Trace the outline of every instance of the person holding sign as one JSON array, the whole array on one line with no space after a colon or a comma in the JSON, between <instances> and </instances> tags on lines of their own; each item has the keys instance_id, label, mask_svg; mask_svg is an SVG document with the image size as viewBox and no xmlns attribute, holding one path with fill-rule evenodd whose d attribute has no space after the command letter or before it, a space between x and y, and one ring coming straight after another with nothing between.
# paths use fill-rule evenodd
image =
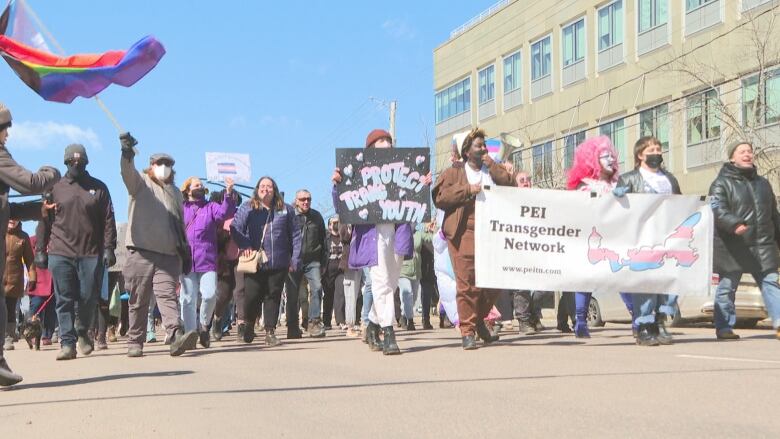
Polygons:
<instances>
[{"instance_id":1,"label":"person holding sign","mask_svg":"<svg viewBox=\"0 0 780 439\"><path fill-rule=\"evenodd\" d=\"M714 316L717 339L735 340L740 337L732 331L736 322L735 293L743 273L751 273L761 292L778 340L780 340L780 286L778 282L778 268L780 261L778 246L780 239L780 218L775 195L767 179L758 175L754 160L753 145L747 142L739 142L728 146L729 162L725 163L710 188L709 192L715 220L714 269L720 276L715 299Z\"/></svg>"},{"instance_id":2,"label":"person holding sign","mask_svg":"<svg viewBox=\"0 0 780 439\"><path fill-rule=\"evenodd\" d=\"M395 321L394 292L397 288L403 259L411 257L414 249L411 224L407 223L378 223L376 224L358 224L354 226L350 247L349 264L350 269L368 268L373 298L367 326L367 336L370 348L377 351L382 350L384 355L392 355L401 354L397 344L393 326ZM393 148L392 137L386 130L374 129L367 135L365 148ZM341 170L337 168L334 172L332 179L334 185L333 194L334 207L338 210L339 200L336 186L342 181ZM384 340L379 340L379 328L382 329ZM425 176L426 184L430 184L430 176Z\"/></svg>"},{"instance_id":3,"label":"person holding sign","mask_svg":"<svg viewBox=\"0 0 780 439\"><path fill-rule=\"evenodd\" d=\"M634 145L635 169L620 176L613 192L615 196L621 197L628 193L675 194L681 194L680 188L676 178L661 166L663 161L661 142L656 138L649 135L641 138ZM677 299L677 295L635 293L633 297L633 315L634 323L638 329L636 344L643 346L655 346L661 344L667 345L672 343L672 337L664 325L667 315L674 315Z\"/></svg>"},{"instance_id":4,"label":"person holding sign","mask_svg":"<svg viewBox=\"0 0 780 439\"><path fill-rule=\"evenodd\" d=\"M608 136L599 136L594 138L587 139L576 148L572 166L567 175L567 189L595 193L601 195L611 192L615 187L618 177L618 168L617 153ZM579 338L589 338L590 334L587 325L587 317L591 296L591 292L575 292L575 305L576 321L574 329L575 336Z\"/></svg>"},{"instance_id":5,"label":"person holding sign","mask_svg":"<svg viewBox=\"0 0 780 439\"><path fill-rule=\"evenodd\" d=\"M481 192L483 187L493 185L514 186L514 181L510 173L487 154L484 131L476 127L466 136L461 149L461 162L456 162L442 173L433 188L433 200L436 207L445 211L442 229L447 240L456 278L457 295L456 295L463 349L468 350L477 349L475 331L486 345L498 340L498 336L492 334L483 321L492 308L497 297L496 293L476 287L474 258L475 254L474 238L475 224L475 197Z\"/></svg>"}]
</instances>

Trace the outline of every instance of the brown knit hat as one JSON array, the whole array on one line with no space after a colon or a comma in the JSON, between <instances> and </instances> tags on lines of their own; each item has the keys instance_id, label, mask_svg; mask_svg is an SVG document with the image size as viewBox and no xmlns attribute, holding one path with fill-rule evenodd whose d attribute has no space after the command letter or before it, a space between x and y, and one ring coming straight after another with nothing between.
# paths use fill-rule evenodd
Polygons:
<instances>
[{"instance_id":1,"label":"brown knit hat","mask_svg":"<svg viewBox=\"0 0 780 439\"><path fill-rule=\"evenodd\" d=\"M11 123L12 119L10 111L4 104L0 103L0 126L2 126L7 125Z\"/></svg>"},{"instance_id":2,"label":"brown knit hat","mask_svg":"<svg viewBox=\"0 0 780 439\"><path fill-rule=\"evenodd\" d=\"M368 135L366 139L365 148L372 147L374 143L383 138L388 138L392 144L392 137L388 131L381 129L373 129Z\"/></svg>"},{"instance_id":3,"label":"brown knit hat","mask_svg":"<svg viewBox=\"0 0 780 439\"><path fill-rule=\"evenodd\" d=\"M730 161L737 147L743 144L751 145L751 149L753 149L753 146L751 142L747 141L736 141L729 144L726 149L727 151L727 159Z\"/></svg>"}]
</instances>

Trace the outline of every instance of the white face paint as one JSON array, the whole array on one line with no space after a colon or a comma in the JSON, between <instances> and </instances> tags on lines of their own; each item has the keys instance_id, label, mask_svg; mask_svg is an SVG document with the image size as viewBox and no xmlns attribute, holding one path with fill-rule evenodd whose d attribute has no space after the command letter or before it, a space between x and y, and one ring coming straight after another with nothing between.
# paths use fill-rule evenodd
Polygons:
<instances>
[{"instance_id":1,"label":"white face paint","mask_svg":"<svg viewBox=\"0 0 780 439\"><path fill-rule=\"evenodd\" d=\"M611 152L606 151L599 154L599 162L603 170L608 171L613 171L614 169L613 167L616 160L615 159Z\"/></svg>"},{"instance_id":2,"label":"white face paint","mask_svg":"<svg viewBox=\"0 0 780 439\"><path fill-rule=\"evenodd\" d=\"M159 180L164 181L168 179L171 174L172 170L171 166L163 165L153 165L153 170L155 177Z\"/></svg>"}]
</instances>

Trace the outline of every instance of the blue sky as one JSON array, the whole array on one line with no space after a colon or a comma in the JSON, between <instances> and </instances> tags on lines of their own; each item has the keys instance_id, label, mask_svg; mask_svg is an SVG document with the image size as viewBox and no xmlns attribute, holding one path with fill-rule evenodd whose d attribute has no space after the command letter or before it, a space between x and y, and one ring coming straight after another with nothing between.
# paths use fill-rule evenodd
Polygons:
<instances>
[{"instance_id":1,"label":"blue sky","mask_svg":"<svg viewBox=\"0 0 780 439\"><path fill-rule=\"evenodd\" d=\"M140 141L136 167L146 167L149 154L163 150L175 156L178 183L191 175L205 175L204 153L208 151L245 152L251 155L254 180L263 175L273 175L290 201L296 189L306 187L312 191L315 205L330 206L330 175L334 166L334 147L361 147L371 128L388 126L388 109L367 99L398 100L397 133L399 146L424 146L425 132L433 139L432 50L448 38L449 32L490 6L494 1L462 0L434 1L348 1L226 2L164 1L100 2L77 0L62 2L27 0L67 53L89 53L128 48L144 35L153 34L165 45L167 53L158 66L132 88L110 87L100 95L122 125ZM108 184L119 220L127 219L127 196L119 174L119 148L116 131L94 101L79 98L70 105L46 102L29 90L3 62L0 66L1 100L12 110L14 121L7 147L19 163L34 169L48 163L63 169L62 152L70 142L84 143L88 151L91 173Z\"/></svg>"}]
</instances>

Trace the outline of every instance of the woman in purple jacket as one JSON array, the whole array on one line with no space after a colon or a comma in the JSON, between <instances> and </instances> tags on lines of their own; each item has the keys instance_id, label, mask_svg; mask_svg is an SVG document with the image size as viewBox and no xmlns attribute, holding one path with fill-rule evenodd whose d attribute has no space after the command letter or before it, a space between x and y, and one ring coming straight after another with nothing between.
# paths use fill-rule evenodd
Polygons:
<instances>
[{"instance_id":1,"label":"woman in purple jacket","mask_svg":"<svg viewBox=\"0 0 780 439\"><path fill-rule=\"evenodd\" d=\"M281 344L275 335L280 307L280 299L287 273L296 271L300 262L301 236L300 228L296 226L295 212L292 206L285 204L274 180L266 176L258 181L252 197L239 208L231 225L231 235L240 249L243 256L249 256L252 251L264 250L267 260L260 265L255 273L244 273L245 291L244 305L245 315L245 322L239 324L238 333L243 335L244 342L251 343L255 337L254 328L261 302L267 346L275 346Z\"/></svg>"},{"instance_id":2,"label":"woman in purple jacket","mask_svg":"<svg viewBox=\"0 0 780 439\"><path fill-rule=\"evenodd\" d=\"M207 191L198 177L188 177L180 188L184 199L183 208L183 217L187 238L191 248L193 264L191 272L181 277L182 285L179 299L183 323L186 332L198 330L200 343L206 349L210 344L208 328L216 303L217 269L217 230L221 223L232 216L235 211L235 204L233 200L233 179L225 178L226 190L221 203L207 201L205 197ZM200 314L198 319L198 292L201 296Z\"/></svg>"}]
</instances>

